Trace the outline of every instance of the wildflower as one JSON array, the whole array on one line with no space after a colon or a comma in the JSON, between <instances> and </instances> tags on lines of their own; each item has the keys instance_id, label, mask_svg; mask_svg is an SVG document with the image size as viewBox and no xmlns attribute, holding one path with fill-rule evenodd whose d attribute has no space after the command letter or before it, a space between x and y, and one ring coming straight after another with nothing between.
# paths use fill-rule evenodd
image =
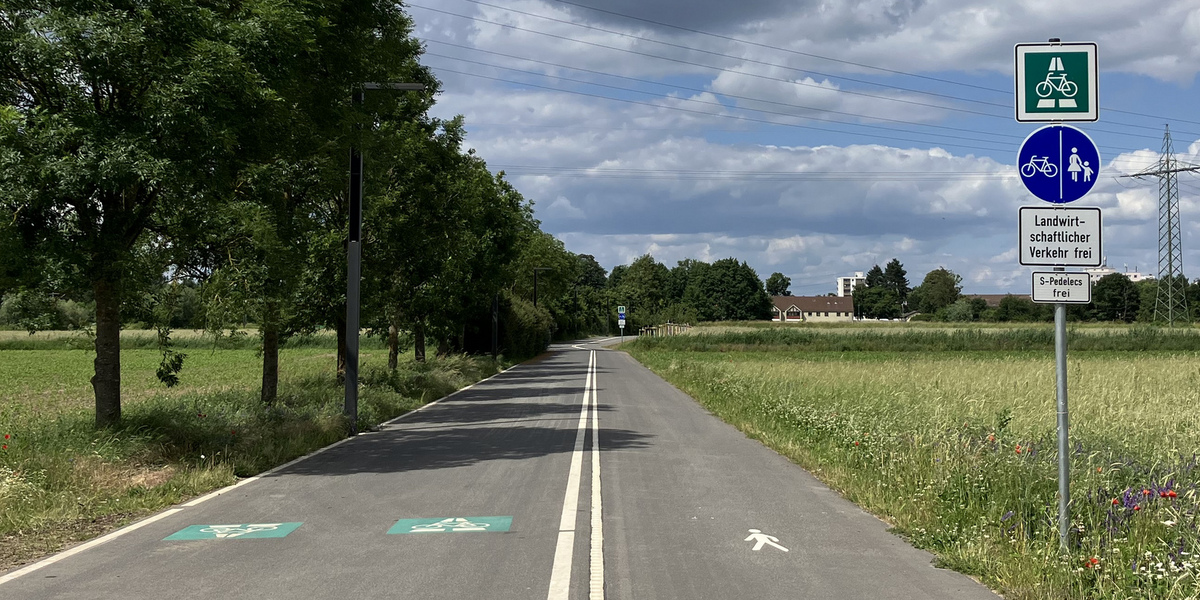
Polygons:
<instances>
[{"instance_id":1,"label":"wildflower","mask_svg":"<svg viewBox=\"0 0 1200 600\"><path fill-rule=\"evenodd\" d=\"M1005 513L1001 518L1001 522L1003 522L1007 520L1013 516L1015 512L1010 510Z\"/></svg>"},{"instance_id":2,"label":"wildflower","mask_svg":"<svg viewBox=\"0 0 1200 600\"><path fill-rule=\"evenodd\" d=\"M1022 447L1018 444L1017 446L1016 444L1015 450L1016 454L1020 454L1022 451Z\"/></svg>"},{"instance_id":3,"label":"wildflower","mask_svg":"<svg viewBox=\"0 0 1200 600\"><path fill-rule=\"evenodd\" d=\"M2 444L4 445L0 446L0 449L5 450L9 449L7 444Z\"/></svg>"},{"instance_id":4,"label":"wildflower","mask_svg":"<svg viewBox=\"0 0 1200 600\"><path fill-rule=\"evenodd\" d=\"M1176 498L1177 496L1177 492L1173 490L1170 490L1166 492L1166 496L1170 498Z\"/></svg>"},{"instance_id":5,"label":"wildflower","mask_svg":"<svg viewBox=\"0 0 1200 600\"><path fill-rule=\"evenodd\" d=\"M231 435L236 435L236 430L231 430Z\"/></svg>"},{"instance_id":6,"label":"wildflower","mask_svg":"<svg viewBox=\"0 0 1200 600\"><path fill-rule=\"evenodd\" d=\"M1117 505L1121 503L1120 502L1118 498L1113 498L1112 503L1113 505Z\"/></svg>"},{"instance_id":7,"label":"wildflower","mask_svg":"<svg viewBox=\"0 0 1200 600\"><path fill-rule=\"evenodd\" d=\"M1139 511L1141 510L1141 506L1139 505L1135 505L1133 508L1134 511Z\"/></svg>"},{"instance_id":8,"label":"wildflower","mask_svg":"<svg viewBox=\"0 0 1200 600\"><path fill-rule=\"evenodd\" d=\"M1152 493L1151 492L1149 489L1143 489L1143 492L1142 490L1143 495L1148 496Z\"/></svg>"},{"instance_id":9,"label":"wildflower","mask_svg":"<svg viewBox=\"0 0 1200 600\"><path fill-rule=\"evenodd\" d=\"M989 442L991 442L995 441L995 438L994 434L989 434L988 438L987 438Z\"/></svg>"},{"instance_id":10,"label":"wildflower","mask_svg":"<svg viewBox=\"0 0 1200 600\"><path fill-rule=\"evenodd\" d=\"M4 434L4 439L7 440L11 438L10 434Z\"/></svg>"},{"instance_id":11,"label":"wildflower","mask_svg":"<svg viewBox=\"0 0 1200 600\"><path fill-rule=\"evenodd\" d=\"M1165 521L1162 521L1162 524L1168 527L1171 527L1175 525L1175 521L1169 520Z\"/></svg>"},{"instance_id":12,"label":"wildflower","mask_svg":"<svg viewBox=\"0 0 1200 600\"><path fill-rule=\"evenodd\" d=\"M854 444L855 446L859 446L860 445L859 441L855 441Z\"/></svg>"},{"instance_id":13,"label":"wildflower","mask_svg":"<svg viewBox=\"0 0 1200 600\"><path fill-rule=\"evenodd\" d=\"M1101 467L1097 467L1096 469L1097 473L1101 473L1102 472L1102 468Z\"/></svg>"}]
</instances>

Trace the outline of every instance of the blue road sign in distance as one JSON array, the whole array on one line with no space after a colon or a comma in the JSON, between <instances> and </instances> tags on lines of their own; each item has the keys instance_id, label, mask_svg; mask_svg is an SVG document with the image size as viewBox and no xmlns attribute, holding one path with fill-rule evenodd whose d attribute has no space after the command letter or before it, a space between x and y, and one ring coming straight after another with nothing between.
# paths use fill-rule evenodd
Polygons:
<instances>
[{"instance_id":1,"label":"blue road sign in distance","mask_svg":"<svg viewBox=\"0 0 1200 600\"><path fill-rule=\"evenodd\" d=\"M1069 203L1083 197L1091 190L1097 179L1100 166L1100 156L1096 145L1082 130L1066 125L1050 125L1036 130L1025 139L1018 154L1018 170L1022 181L1028 190L1039 199L1056 204Z\"/></svg>"}]
</instances>

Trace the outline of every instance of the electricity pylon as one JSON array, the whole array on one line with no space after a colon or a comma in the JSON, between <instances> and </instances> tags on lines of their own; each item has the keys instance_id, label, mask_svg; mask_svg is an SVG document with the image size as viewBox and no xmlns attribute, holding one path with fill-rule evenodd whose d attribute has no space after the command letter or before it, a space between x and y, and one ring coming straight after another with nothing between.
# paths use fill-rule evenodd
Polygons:
<instances>
[{"instance_id":1,"label":"electricity pylon","mask_svg":"<svg viewBox=\"0 0 1200 600\"><path fill-rule=\"evenodd\" d=\"M1174 156L1172 141L1168 126L1165 132L1162 153L1158 162L1147 169L1135 174L1123 176L1136 178L1157 177L1159 181L1160 200L1159 205L1159 265L1154 320L1164 322L1173 327L1176 322L1185 323L1191 322L1187 308L1186 293L1187 281L1183 272L1183 258L1179 203L1178 172L1200 171L1200 166L1179 163Z\"/></svg>"}]
</instances>

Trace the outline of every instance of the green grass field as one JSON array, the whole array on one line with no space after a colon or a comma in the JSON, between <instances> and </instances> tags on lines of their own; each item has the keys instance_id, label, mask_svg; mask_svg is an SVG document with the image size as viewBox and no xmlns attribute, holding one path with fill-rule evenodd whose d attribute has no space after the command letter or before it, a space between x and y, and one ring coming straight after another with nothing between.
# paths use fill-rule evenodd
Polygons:
<instances>
[{"instance_id":1,"label":"green grass field","mask_svg":"<svg viewBox=\"0 0 1200 600\"><path fill-rule=\"evenodd\" d=\"M279 399L273 407L260 403L261 358L254 348L254 336L215 343L196 334L180 334L178 347L187 354L179 385L167 390L154 375L160 359L153 332L123 332L122 343L123 423L113 430L95 431L91 383L93 352L78 348L80 334L50 332L31 337L23 332L0 332L0 523L0 570L28 561L180 501L255 474L344 437L346 428L342 414L343 386L336 380L334 337L328 336L294 340L281 350ZM451 357L418 364L406 355L396 373L386 370L386 352L377 340L366 339L361 356L360 427L366 428L408 411L498 371L501 366L488 358Z\"/></svg>"},{"instance_id":2,"label":"green grass field","mask_svg":"<svg viewBox=\"0 0 1200 600\"><path fill-rule=\"evenodd\" d=\"M807 468L851 500L889 522L916 545L937 553L941 564L976 576L1010 598L1195 598L1200 596L1196 552L1200 551L1197 451L1200 446L1200 356L1191 333L1135 331L1073 337L1078 346L1097 348L1072 352L1069 364L1072 453L1072 540L1069 554L1060 554L1057 530L1057 470L1054 359L1040 332L931 332L919 329L883 334L827 331L806 337L777 327L643 340L626 346L635 357L701 402L709 410ZM1152 344L1173 350L1148 350ZM1010 347L1023 339L1025 348Z\"/></svg>"}]
</instances>

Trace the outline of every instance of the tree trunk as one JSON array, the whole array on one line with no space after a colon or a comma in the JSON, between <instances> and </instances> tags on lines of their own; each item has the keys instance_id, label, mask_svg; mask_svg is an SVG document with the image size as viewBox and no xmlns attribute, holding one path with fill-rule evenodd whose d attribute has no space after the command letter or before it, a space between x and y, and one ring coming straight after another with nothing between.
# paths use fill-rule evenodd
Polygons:
<instances>
[{"instance_id":1,"label":"tree trunk","mask_svg":"<svg viewBox=\"0 0 1200 600\"><path fill-rule=\"evenodd\" d=\"M119 283L98 278L93 284L96 307L96 324L94 374L91 380L94 392L96 409L95 422L97 429L115 425L121 419L121 408L120 387L121 382L120 365L120 298Z\"/></svg>"},{"instance_id":2,"label":"tree trunk","mask_svg":"<svg viewBox=\"0 0 1200 600\"><path fill-rule=\"evenodd\" d=\"M389 370L394 371L398 368L398 328L394 324L389 326L388 343L389 352L388 357L388 366Z\"/></svg>"},{"instance_id":3,"label":"tree trunk","mask_svg":"<svg viewBox=\"0 0 1200 600\"><path fill-rule=\"evenodd\" d=\"M337 379L339 383L344 382L346 366L347 343L346 324L344 317L338 319L336 323L337 331L337 359L336 363L337 367L336 371L337 375Z\"/></svg>"},{"instance_id":4,"label":"tree trunk","mask_svg":"<svg viewBox=\"0 0 1200 600\"><path fill-rule=\"evenodd\" d=\"M415 324L413 329L414 343L414 357L416 362L425 362L425 334L423 324L419 323Z\"/></svg>"},{"instance_id":5,"label":"tree trunk","mask_svg":"<svg viewBox=\"0 0 1200 600\"><path fill-rule=\"evenodd\" d=\"M277 308L273 303L269 303L265 312L262 332L263 336L263 362L261 400L264 404L273 405L277 398L279 366L279 328L277 316Z\"/></svg>"}]
</instances>

